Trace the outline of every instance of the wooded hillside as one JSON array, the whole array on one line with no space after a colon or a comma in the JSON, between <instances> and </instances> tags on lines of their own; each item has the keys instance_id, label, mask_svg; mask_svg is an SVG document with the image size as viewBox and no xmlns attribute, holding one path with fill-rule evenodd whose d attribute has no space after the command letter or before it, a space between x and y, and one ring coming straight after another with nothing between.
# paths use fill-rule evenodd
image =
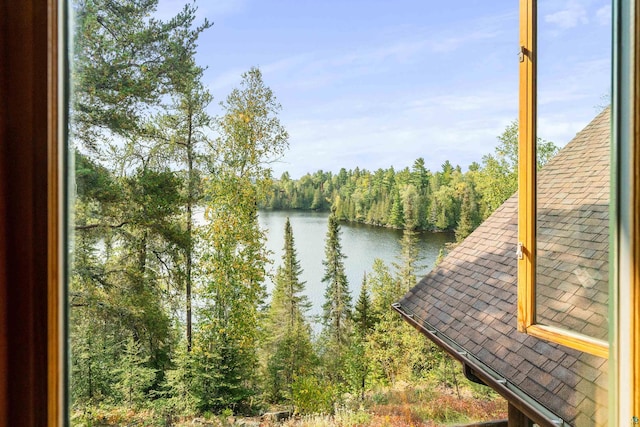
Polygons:
<instances>
[{"instance_id":1,"label":"wooded hillside","mask_svg":"<svg viewBox=\"0 0 640 427\"><path fill-rule=\"evenodd\" d=\"M516 124L507 126L496 151L464 172L447 161L436 173L427 170L423 159L416 160L411 168L378 170L343 169L336 175L320 171L292 181L287 174L273 181L269 164L284 154L290 137L277 117L282 108L257 67L243 72L239 86L221 97L221 115L214 117L207 111L214 97L203 83L203 66L195 62L198 36L211 26L207 21L195 26L195 7L191 2L171 20L155 19L157 0L79 0L73 3L77 14L70 127L71 201L68 299L69 309L70 396L74 425L92 425L98 410L150 411L163 418L210 413L256 413L272 405L289 405L299 413L332 412L347 393L362 396L376 386L424 379L436 375L445 357L392 312L389 305L416 283L415 229L455 230L461 240L515 190ZM309 319L305 289L295 249L295 232L287 222L283 254L269 254L265 247L265 234L257 222L258 208L332 210L327 227L323 277L312 285L326 288L322 319ZM397 264L391 267L377 260L363 279L358 299L350 295L344 272L340 227L341 219L405 229ZM266 265L270 257L281 258L272 296L265 293ZM555 152L553 144L543 142L541 164ZM195 208L205 210L204 225L193 220ZM312 336L311 321L322 322L322 333Z\"/></svg>"},{"instance_id":2,"label":"wooded hillside","mask_svg":"<svg viewBox=\"0 0 640 427\"><path fill-rule=\"evenodd\" d=\"M455 231L458 240L463 239L517 190L517 122L512 122L498 138L499 143L494 153L485 155L480 163L474 162L465 172L447 160L437 172L426 169L424 157L416 159L412 166L397 171L392 167L371 171L357 167L347 170L343 168L336 174L320 171L307 174L296 180L285 173L271 184L260 207L271 209L295 209L324 211L335 210L339 219L380 226L416 230ZM539 140L538 151L540 168L558 151L554 143Z\"/></svg>"}]
</instances>

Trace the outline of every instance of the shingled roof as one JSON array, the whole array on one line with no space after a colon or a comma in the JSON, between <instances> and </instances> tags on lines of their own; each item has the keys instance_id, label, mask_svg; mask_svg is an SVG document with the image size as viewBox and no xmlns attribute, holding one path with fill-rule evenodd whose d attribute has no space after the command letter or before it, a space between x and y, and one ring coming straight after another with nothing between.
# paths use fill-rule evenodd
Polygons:
<instances>
[{"instance_id":1,"label":"shingled roof","mask_svg":"<svg viewBox=\"0 0 640 427\"><path fill-rule=\"evenodd\" d=\"M514 195L457 247L394 306L413 325L465 364L465 368L493 387L532 419L545 424L562 423L575 426L607 425L607 363L604 359L517 332L517 262L515 254L517 239L517 196ZM607 286L610 126L609 109L601 113L544 167L538 178L538 284L539 317L548 324L559 325L605 340L607 332Z\"/></svg>"}]
</instances>

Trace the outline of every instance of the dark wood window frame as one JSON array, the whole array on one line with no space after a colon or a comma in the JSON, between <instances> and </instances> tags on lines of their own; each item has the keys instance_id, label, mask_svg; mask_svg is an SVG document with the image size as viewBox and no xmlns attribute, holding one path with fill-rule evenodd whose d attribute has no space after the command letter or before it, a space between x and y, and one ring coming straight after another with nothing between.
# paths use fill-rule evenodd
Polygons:
<instances>
[{"instance_id":1,"label":"dark wood window frame","mask_svg":"<svg viewBox=\"0 0 640 427\"><path fill-rule=\"evenodd\" d=\"M0 0L0 427L20 425L29 426L61 426L66 424L64 395L65 385L63 331L62 231L62 187L60 105L61 96L59 74L61 59L59 52L59 2L55 0Z\"/></svg>"}]
</instances>

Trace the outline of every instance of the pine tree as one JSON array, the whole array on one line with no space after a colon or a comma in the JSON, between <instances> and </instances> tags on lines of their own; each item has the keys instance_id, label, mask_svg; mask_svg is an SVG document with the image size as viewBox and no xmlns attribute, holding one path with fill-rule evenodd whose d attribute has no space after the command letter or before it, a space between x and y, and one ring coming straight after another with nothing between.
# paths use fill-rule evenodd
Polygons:
<instances>
[{"instance_id":1,"label":"pine tree","mask_svg":"<svg viewBox=\"0 0 640 427\"><path fill-rule=\"evenodd\" d=\"M403 229L404 225L404 216L402 199L400 196L399 191L395 190L392 197L392 201L393 199L391 210L389 214L389 224L391 227Z\"/></svg>"},{"instance_id":2,"label":"pine tree","mask_svg":"<svg viewBox=\"0 0 640 427\"><path fill-rule=\"evenodd\" d=\"M366 387L366 379L369 372L366 354L366 348L369 335L372 331L376 322L376 318L373 311L371 300L368 288L367 277L365 272L363 279L360 294L355 306L353 315L354 331L353 341L349 349L346 360L346 373L351 390L355 392L359 392L361 400L364 400L364 395Z\"/></svg>"},{"instance_id":3,"label":"pine tree","mask_svg":"<svg viewBox=\"0 0 640 427\"><path fill-rule=\"evenodd\" d=\"M351 298L343 263L346 257L342 252L340 237L340 226L334 211L329 216L325 247L325 258L322 262L326 270L321 282L326 283L325 295L325 302L323 306L323 321L324 325L323 334L327 342L325 350L329 358L328 369L330 374L338 383L342 381L343 377L341 373L344 355L349 344L351 333Z\"/></svg>"},{"instance_id":4,"label":"pine tree","mask_svg":"<svg viewBox=\"0 0 640 427\"><path fill-rule=\"evenodd\" d=\"M393 296L394 302L410 289L415 285L417 281L416 272L419 260L418 241L417 233L410 229L404 229L401 241L401 248L398 262L392 263L396 271L396 279L398 283L397 294Z\"/></svg>"},{"instance_id":5,"label":"pine tree","mask_svg":"<svg viewBox=\"0 0 640 427\"><path fill-rule=\"evenodd\" d=\"M367 335L375 324L376 321L372 306L366 271L364 274L359 297L354 308L353 321L356 332L363 336Z\"/></svg>"},{"instance_id":6,"label":"pine tree","mask_svg":"<svg viewBox=\"0 0 640 427\"><path fill-rule=\"evenodd\" d=\"M144 356L142 347L131 336L127 340L123 353L118 365L113 369L112 373L116 379L116 389L120 392L122 401L127 402L129 407L137 407L141 405L146 398L145 394L155 378L155 370L147 366L150 358Z\"/></svg>"},{"instance_id":7,"label":"pine tree","mask_svg":"<svg viewBox=\"0 0 640 427\"><path fill-rule=\"evenodd\" d=\"M140 390L127 384L134 380L146 383L144 392L156 391L170 362L170 350L175 340L172 328L171 310L174 306L173 299L180 288L180 247L185 243L179 220L183 203L181 189L185 182L173 171L169 152L158 148L162 141L154 117L175 87L175 78L181 65L194 58L197 37L209 24L193 28L196 6L188 5L168 21L154 16L158 0L132 1L93 0L73 2L78 25L75 40L71 131L74 143L85 155L77 155L78 209L75 226L76 239L84 245L74 249L79 256L70 273L73 299L70 317L77 325L70 326L71 359L81 362L75 366L89 376L87 380L72 378L71 393L82 404L85 389L94 404L111 399L137 404ZM114 376L111 365L141 373L134 379L124 371ZM118 344L132 336L137 349L128 349ZM146 360L138 367L131 364L134 356ZM81 334L95 334L89 340ZM91 348L88 359L82 353ZM97 362L102 369L94 369Z\"/></svg>"},{"instance_id":8,"label":"pine tree","mask_svg":"<svg viewBox=\"0 0 640 427\"><path fill-rule=\"evenodd\" d=\"M405 322L391 309L391 305L416 284L416 264L418 260L416 232L405 228L401 242L401 252L398 262L394 263L395 275L391 273L386 265L380 260L375 260L371 282L373 297L372 304L378 317L367 342L367 358L371 364L371 374L383 382L392 384L401 379L410 380L410 376L423 365L425 351L424 340Z\"/></svg>"},{"instance_id":9,"label":"pine tree","mask_svg":"<svg viewBox=\"0 0 640 427\"><path fill-rule=\"evenodd\" d=\"M369 276L372 292L372 304L375 310L378 320L373 330L368 336L366 352L370 367L370 374L374 379L383 383L392 384L403 374L406 358L406 349L401 346L400 334L403 321L391 308L391 304L397 300L399 292L399 282L393 276L382 260L376 259L373 266L373 272Z\"/></svg>"},{"instance_id":10,"label":"pine tree","mask_svg":"<svg viewBox=\"0 0 640 427\"><path fill-rule=\"evenodd\" d=\"M125 0L116 2L109 0L78 1L74 9L76 21L79 25L75 34L73 93L73 117L72 126L74 139L95 154L101 154L110 134L126 138L148 134L148 123L150 107L157 107L161 102L162 98L170 89L176 70L180 69L186 58L194 58L198 35L211 25L206 20L200 27L192 28L197 8L191 4L184 7L177 15L166 21L152 17L158 6L158 0Z\"/></svg>"},{"instance_id":11,"label":"pine tree","mask_svg":"<svg viewBox=\"0 0 640 427\"><path fill-rule=\"evenodd\" d=\"M172 163L181 168L181 173L184 177L185 187L183 191L184 195L185 214L184 223L184 237L180 245L183 252L184 261L178 264L184 266L183 277L185 292L186 331L187 351L191 351L192 341L192 287L194 279L193 267L194 263L194 240L198 234L194 231L195 225L193 214L194 208L201 202L202 196L201 182L203 157L210 153L205 153L200 147L208 140L207 131L210 127L211 118L205 110L213 98L201 82L203 70L191 60L184 63L173 74L173 103L169 112L162 116L159 121L158 137L163 141L172 159Z\"/></svg>"},{"instance_id":12,"label":"pine tree","mask_svg":"<svg viewBox=\"0 0 640 427\"><path fill-rule=\"evenodd\" d=\"M167 372L166 380L169 407L174 415L196 413L198 406L198 402L197 383L196 379L199 369L197 365L197 360L194 355L186 345L180 345L175 353L173 358L174 368Z\"/></svg>"},{"instance_id":13,"label":"pine tree","mask_svg":"<svg viewBox=\"0 0 640 427\"><path fill-rule=\"evenodd\" d=\"M267 391L272 401L278 401L285 397L290 399L292 394L292 385L296 378L309 372L313 365L313 350L311 342L311 329L305 317L305 313L310 309L310 303L304 294L305 282L300 281L300 276L302 272L295 248L293 232L288 217L285 224L285 240L281 266L277 270L272 300L268 315L268 330L270 334L268 349L270 355L267 361Z\"/></svg>"},{"instance_id":14,"label":"pine tree","mask_svg":"<svg viewBox=\"0 0 640 427\"><path fill-rule=\"evenodd\" d=\"M460 217L455 232L456 239L459 243L466 238L480 223L480 217L474 187L472 184L467 183L464 188L461 206Z\"/></svg>"},{"instance_id":15,"label":"pine tree","mask_svg":"<svg viewBox=\"0 0 640 427\"><path fill-rule=\"evenodd\" d=\"M284 323L284 332L291 333L300 322L304 320L304 313L309 309L311 305L306 295L304 295L305 286L305 282L299 280L302 273L302 269L297 258L297 253L295 246L293 233L289 218L285 222L284 246L283 251L282 264L278 269L276 276L276 285L274 291L274 297L271 308L277 318Z\"/></svg>"}]
</instances>

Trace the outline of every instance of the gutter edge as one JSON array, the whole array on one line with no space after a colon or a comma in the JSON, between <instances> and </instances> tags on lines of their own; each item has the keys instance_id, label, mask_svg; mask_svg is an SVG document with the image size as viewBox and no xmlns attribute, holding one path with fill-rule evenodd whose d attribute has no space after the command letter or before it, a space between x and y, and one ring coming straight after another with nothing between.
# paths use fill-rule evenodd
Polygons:
<instances>
[{"instance_id":1,"label":"gutter edge","mask_svg":"<svg viewBox=\"0 0 640 427\"><path fill-rule=\"evenodd\" d=\"M402 316L405 320L455 359L473 369L480 379L506 399L529 418L540 426L549 427L571 427L568 423L542 405L481 361L444 334L439 331L425 320L417 317L414 313L397 302L392 304L392 308Z\"/></svg>"}]
</instances>

